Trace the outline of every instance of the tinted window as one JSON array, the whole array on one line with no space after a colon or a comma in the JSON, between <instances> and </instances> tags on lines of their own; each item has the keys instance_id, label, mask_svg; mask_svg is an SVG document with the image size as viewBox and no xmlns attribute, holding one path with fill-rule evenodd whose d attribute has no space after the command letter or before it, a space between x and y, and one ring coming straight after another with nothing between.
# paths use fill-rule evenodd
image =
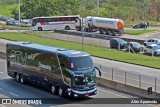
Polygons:
<instances>
[{"instance_id":1,"label":"tinted window","mask_svg":"<svg viewBox=\"0 0 160 107\"><path fill-rule=\"evenodd\" d=\"M38 19L33 19L32 24L32 26L36 26L36 25L38 21Z\"/></svg>"},{"instance_id":2,"label":"tinted window","mask_svg":"<svg viewBox=\"0 0 160 107\"><path fill-rule=\"evenodd\" d=\"M153 40L149 40L146 42L151 42Z\"/></svg>"},{"instance_id":3,"label":"tinted window","mask_svg":"<svg viewBox=\"0 0 160 107\"><path fill-rule=\"evenodd\" d=\"M38 21L39 22L44 22L44 19L43 18L39 18Z\"/></svg>"},{"instance_id":4,"label":"tinted window","mask_svg":"<svg viewBox=\"0 0 160 107\"><path fill-rule=\"evenodd\" d=\"M158 45L152 47L155 49L160 49L160 46Z\"/></svg>"},{"instance_id":5,"label":"tinted window","mask_svg":"<svg viewBox=\"0 0 160 107\"><path fill-rule=\"evenodd\" d=\"M58 55L61 67L68 68L69 68L69 62L67 57L60 55Z\"/></svg>"},{"instance_id":6,"label":"tinted window","mask_svg":"<svg viewBox=\"0 0 160 107\"><path fill-rule=\"evenodd\" d=\"M73 70L84 70L91 69L93 66L93 62L90 56L82 56L80 57L70 57L70 69Z\"/></svg>"},{"instance_id":7,"label":"tinted window","mask_svg":"<svg viewBox=\"0 0 160 107\"><path fill-rule=\"evenodd\" d=\"M72 76L70 72L65 69L62 69L63 76L63 80L70 86L71 86L71 82Z\"/></svg>"},{"instance_id":8,"label":"tinted window","mask_svg":"<svg viewBox=\"0 0 160 107\"><path fill-rule=\"evenodd\" d=\"M96 78L96 72L95 71L93 72L87 73L83 75L77 75L74 77L73 86L77 87L81 87L94 85L96 81L95 82Z\"/></svg>"},{"instance_id":9,"label":"tinted window","mask_svg":"<svg viewBox=\"0 0 160 107\"><path fill-rule=\"evenodd\" d=\"M147 46L147 48L152 49L152 47L151 46Z\"/></svg>"},{"instance_id":10,"label":"tinted window","mask_svg":"<svg viewBox=\"0 0 160 107\"><path fill-rule=\"evenodd\" d=\"M48 65L52 67L53 69L58 68L59 65L58 62L56 55L48 53L40 53L42 54L38 54L34 59L35 60L39 63L39 62L44 65Z\"/></svg>"},{"instance_id":11,"label":"tinted window","mask_svg":"<svg viewBox=\"0 0 160 107\"><path fill-rule=\"evenodd\" d=\"M140 44L136 42L131 44L134 46L140 46Z\"/></svg>"},{"instance_id":12,"label":"tinted window","mask_svg":"<svg viewBox=\"0 0 160 107\"><path fill-rule=\"evenodd\" d=\"M122 39L115 39L119 42L126 42Z\"/></svg>"}]
</instances>

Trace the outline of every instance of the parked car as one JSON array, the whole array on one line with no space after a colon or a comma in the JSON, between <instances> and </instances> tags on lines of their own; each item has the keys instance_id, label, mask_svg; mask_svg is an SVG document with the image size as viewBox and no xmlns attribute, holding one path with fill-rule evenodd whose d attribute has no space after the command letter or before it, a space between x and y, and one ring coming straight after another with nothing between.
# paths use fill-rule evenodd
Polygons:
<instances>
[{"instance_id":1,"label":"parked car","mask_svg":"<svg viewBox=\"0 0 160 107\"><path fill-rule=\"evenodd\" d=\"M30 27L31 25L31 23L29 23L29 20L22 20L20 25L24 27Z\"/></svg>"},{"instance_id":2,"label":"parked car","mask_svg":"<svg viewBox=\"0 0 160 107\"><path fill-rule=\"evenodd\" d=\"M140 23L135 25L134 24L133 29L144 28L146 29L147 28L147 24L145 23Z\"/></svg>"},{"instance_id":3,"label":"parked car","mask_svg":"<svg viewBox=\"0 0 160 107\"><path fill-rule=\"evenodd\" d=\"M13 18L8 18L7 21L7 25L13 25L13 22L16 20Z\"/></svg>"},{"instance_id":4,"label":"parked car","mask_svg":"<svg viewBox=\"0 0 160 107\"><path fill-rule=\"evenodd\" d=\"M152 44L156 44L160 45L160 39L150 39L144 42L144 46L147 46Z\"/></svg>"},{"instance_id":5,"label":"parked car","mask_svg":"<svg viewBox=\"0 0 160 107\"><path fill-rule=\"evenodd\" d=\"M110 48L115 49L124 49L127 43L126 41L120 38L114 38L110 39Z\"/></svg>"},{"instance_id":6,"label":"parked car","mask_svg":"<svg viewBox=\"0 0 160 107\"><path fill-rule=\"evenodd\" d=\"M0 20L2 20L3 16L4 15L0 15Z\"/></svg>"},{"instance_id":7,"label":"parked car","mask_svg":"<svg viewBox=\"0 0 160 107\"><path fill-rule=\"evenodd\" d=\"M130 49L130 52L135 52L135 53L143 51L144 46L140 44L137 42L129 42L126 44L126 48L128 52Z\"/></svg>"},{"instance_id":8,"label":"parked car","mask_svg":"<svg viewBox=\"0 0 160 107\"><path fill-rule=\"evenodd\" d=\"M147 54L152 54L156 56L159 56L160 54L160 45L154 44L153 44L146 46L144 49L144 53Z\"/></svg>"},{"instance_id":9,"label":"parked car","mask_svg":"<svg viewBox=\"0 0 160 107\"><path fill-rule=\"evenodd\" d=\"M1 15L0 18L0 20L5 21L9 18L8 17Z\"/></svg>"},{"instance_id":10,"label":"parked car","mask_svg":"<svg viewBox=\"0 0 160 107\"><path fill-rule=\"evenodd\" d=\"M13 23L13 25L18 26L19 25L19 21L18 20L14 20Z\"/></svg>"}]
</instances>

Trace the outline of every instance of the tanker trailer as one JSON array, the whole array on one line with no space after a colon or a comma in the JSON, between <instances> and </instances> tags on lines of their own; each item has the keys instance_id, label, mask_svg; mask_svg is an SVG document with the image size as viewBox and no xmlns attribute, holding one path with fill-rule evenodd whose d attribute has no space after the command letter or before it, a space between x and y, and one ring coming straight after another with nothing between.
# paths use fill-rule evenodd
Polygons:
<instances>
[{"instance_id":1,"label":"tanker trailer","mask_svg":"<svg viewBox=\"0 0 160 107\"><path fill-rule=\"evenodd\" d=\"M86 30L87 31L92 32L93 30L93 29L97 28L97 29L101 34L105 33L105 34L114 36L118 34L118 35L122 35L124 31L124 22L122 20L118 19L108 18L94 17L90 17L90 20L88 16L85 20L85 25L86 25L88 26Z\"/></svg>"},{"instance_id":2,"label":"tanker trailer","mask_svg":"<svg viewBox=\"0 0 160 107\"><path fill-rule=\"evenodd\" d=\"M87 21L92 17L90 16L89 16L85 18L77 18L75 21L75 27L77 31L82 31L82 24L83 22L83 27L85 28L89 27L87 25ZM83 20L84 21L82 21L82 20Z\"/></svg>"}]
</instances>

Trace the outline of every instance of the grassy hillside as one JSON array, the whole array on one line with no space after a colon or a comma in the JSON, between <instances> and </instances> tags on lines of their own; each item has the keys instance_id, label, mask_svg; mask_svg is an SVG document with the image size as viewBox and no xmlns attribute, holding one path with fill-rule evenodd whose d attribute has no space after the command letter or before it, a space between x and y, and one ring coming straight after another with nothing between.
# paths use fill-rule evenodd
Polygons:
<instances>
[{"instance_id":1,"label":"grassy hillside","mask_svg":"<svg viewBox=\"0 0 160 107\"><path fill-rule=\"evenodd\" d=\"M160 1L158 0L128 0L126 3L126 0L99 0L99 16L104 17L114 18L118 18L124 20L125 24L130 24L142 22L150 22L150 24L159 24L160 20L159 16L160 12L158 9L160 8ZM32 18L38 16L46 16L65 15L69 15L78 14L84 17L89 16L98 16L97 0L83 0L84 1L83 6L82 4L82 0L42 0L38 0L38 2L35 0L21 0L21 13L22 17L27 18ZM11 13L11 9L18 5L18 0L0 0L0 14L8 16L12 16ZM16 17L18 12L19 11L15 9L14 16ZM82 10L82 6L84 7L83 13Z\"/></svg>"},{"instance_id":2,"label":"grassy hillside","mask_svg":"<svg viewBox=\"0 0 160 107\"><path fill-rule=\"evenodd\" d=\"M12 17L11 12L11 11L14 7L19 6L17 4L5 5L0 4L0 15L4 15L8 17Z\"/></svg>"}]
</instances>

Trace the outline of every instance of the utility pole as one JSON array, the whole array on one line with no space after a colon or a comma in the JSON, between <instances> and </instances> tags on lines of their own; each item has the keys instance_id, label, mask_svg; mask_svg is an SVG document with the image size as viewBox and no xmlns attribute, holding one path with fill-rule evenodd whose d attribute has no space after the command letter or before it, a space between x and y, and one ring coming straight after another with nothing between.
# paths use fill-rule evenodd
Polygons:
<instances>
[{"instance_id":1,"label":"utility pole","mask_svg":"<svg viewBox=\"0 0 160 107\"><path fill-rule=\"evenodd\" d=\"M20 33L20 22L21 18L20 15L20 0L19 1L19 6L18 4L19 8L19 23L18 24L19 28L18 32Z\"/></svg>"},{"instance_id":2,"label":"utility pole","mask_svg":"<svg viewBox=\"0 0 160 107\"><path fill-rule=\"evenodd\" d=\"M82 0L82 22L81 20L82 26L82 50L84 50L84 28L83 23L84 11L84 0Z\"/></svg>"},{"instance_id":3,"label":"utility pole","mask_svg":"<svg viewBox=\"0 0 160 107\"><path fill-rule=\"evenodd\" d=\"M97 14L99 18L99 0L97 0Z\"/></svg>"}]
</instances>

